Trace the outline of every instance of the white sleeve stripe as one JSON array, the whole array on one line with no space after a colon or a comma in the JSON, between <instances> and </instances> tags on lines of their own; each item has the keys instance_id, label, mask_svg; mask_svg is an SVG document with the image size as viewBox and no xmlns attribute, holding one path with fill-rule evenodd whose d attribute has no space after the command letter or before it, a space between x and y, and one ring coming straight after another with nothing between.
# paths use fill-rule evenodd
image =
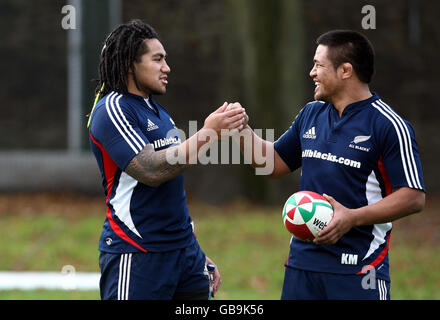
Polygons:
<instances>
[{"instance_id":1,"label":"white sleeve stripe","mask_svg":"<svg viewBox=\"0 0 440 320\"><path fill-rule=\"evenodd\" d=\"M407 126L401 117L394 112L388 105L381 100L379 100L378 103L388 110L390 114L394 115L394 118L400 123L399 125L402 130L406 143L407 150L406 156L407 154L407 159L409 164L410 172L412 180L417 188L422 189L422 188L418 174L418 172L414 157L411 137Z\"/></svg>"},{"instance_id":2,"label":"white sleeve stripe","mask_svg":"<svg viewBox=\"0 0 440 320\"><path fill-rule=\"evenodd\" d=\"M402 163L408 185L411 188L417 188L422 189L420 182L418 179L417 168L415 162L411 163L410 158L410 152L412 155L412 147L411 138L408 131L405 132L404 127L407 129L404 122L402 127L402 119L393 112L388 109L378 101L379 106L373 102L373 106L383 114L393 125L397 135L398 141L399 139L400 152ZM416 175L417 179L413 176Z\"/></svg>"},{"instance_id":3,"label":"white sleeve stripe","mask_svg":"<svg viewBox=\"0 0 440 320\"><path fill-rule=\"evenodd\" d=\"M416 186L420 189L422 189L422 185L420 182L419 175L417 169L416 161L414 159L414 154L412 146L411 137L409 133L408 127L400 116L397 115L386 103L381 100L379 100L379 104L380 103L385 107L392 113L395 114L397 119L399 120L403 127L407 136L409 144L409 152L410 158L408 158L408 162L411 164L410 169L412 169L411 173L414 172L414 175L411 175Z\"/></svg>"},{"instance_id":4,"label":"white sleeve stripe","mask_svg":"<svg viewBox=\"0 0 440 320\"><path fill-rule=\"evenodd\" d=\"M404 153L403 147L401 134L398 127L396 123L387 112L373 102L372 105L378 110L387 118L388 118L393 125L396 131L399 142L401 157L401 159L404 171L408 186L413 189L413 185L409 177L408 172L406 161L406 157Z\"/></svg>"},{"instance_id":5,"label":"white sleeve stripe","mask_svg":"<svg viewBox=\"0 0 440 320\"><path fill-rule=\"evenodd\" d=\"M124 121L126 126L126 127L123 128L130 134L130 132L136 137L141 144L142 146L139 148L141 149L146 146L146 143L144 141L133 128L129 122L127 120L121 109L119 102L119 99L123 96L121 95L116 99L116 104L117 110L118 110L120 115Z\"/></svg>"},{"instance_id":6,"label":"white sleeve stripe","mask_svg":"<svg viewBox=\"0 0 440 320\"><path fill-rule=\"evenodd\" d=\"M139 143L133 136L132 134L124 124L123 120L128 123L128 122L125 117L122 113L122 111L120 111L122 115L122 116L117 112L116 107L120 98L123 96L119 94L115 100L116 94L110 101L111 109L113 112L113 114L117 120L117 121L121 127L131 140L132 143L136 145L139 150L137 153L143 148Z\"/></svg>"},{"instance_id":7,"label":"white sleeve stripe","mask_svg":"<svg viewBox=\"0 0 440 320\"><path fill-rule=\"evenodd\" d=\"M109 100L113 100L113 99L116 94L117 93L112 92L108 97L107 95L105 106L106 104L106 110L109 117L114 125L121 135L136 154L140 153L139 152L136 148L131 142L121 129L115 120L110 109L109 104Z\"/></svg>"},{"instance_id":8,"label":"white sleeve stripe","mask_svg":"<svg viewBox=\"0 0 440 320\"><path fill-rule=\"evenodd\" d=\"M136 155L147 145L142 139L131 126L128 122L121 109L119 103L119 99L123 96L113 92L106 98L106 107L107 113L113 124L118 131L124 139L134 152ZM139 141L133 136L135 135ZM115 109L118 108L118 110Z\"/></svg>"},{"instance_id":9,"label":"white sleeve stripe","mask_svg":"<svg viewBox=\"0 0 440 320\"><path fill-rule=\"evenodd\" d=\"M392 109L380 100L378 102L396 121L402 134L404 141L405 153L411 179L415 186L416 184L417 186L417 181L415 180L414 173L416 171L414 163L412 167L410 153L412 153L412 147L411 138L409 134L408 130L405 124L401 118L396 114L392 111Z\"/></svg>"},{"instance_id":10,"label":"white sleeve stripe","mask_svg":"<svg viewBox=\"0 0 440 320\"><path fill-rule=\"evenodd\" d=\"M411 182L415 185L417 185L417 184L414 177L413 168L410 161L409 150L412 149L411 141L408 132L405 132L404 128L406 128L406 126L397 115L390 110L386 105L379 100L380 101L377 101L379 105L383 107L384 111L388 113L396 122L404 141L403 145L405 152L402 156L405 155L406 157L407 164L409 173L411 178Z\"/></svg>"}]
</instances>

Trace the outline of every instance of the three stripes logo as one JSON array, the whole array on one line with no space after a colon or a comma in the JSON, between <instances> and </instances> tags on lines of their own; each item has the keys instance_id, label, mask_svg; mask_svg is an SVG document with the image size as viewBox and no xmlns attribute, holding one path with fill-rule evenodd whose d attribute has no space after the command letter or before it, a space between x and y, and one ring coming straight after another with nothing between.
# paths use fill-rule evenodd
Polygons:
<instances>
[{"instance_id":1,"label":"three stripes logo","mask_svg":"<svg viewBox=\"0 0 440 320\"><path fill-rule=\"evenodd\" d=\"M158 127L156 124L155 124L149 119L147 119L147 131L151 131L159 128Z\"/></svg>"},{"instance_id":2,"label":"three stripes logo","mask_svg":"<svg viewBox=\"0 0 440 320\"><path fill-rule=\"evenodd\" d=\"M408 186L415 189L423 189L421 176L419 178L419 169L413 149L412 140L412 136L408 127L404 120L389 106L380 99L372 103L372 104L382 115L388 119L394 128L399 142L401 160L407 182Z\"/></svg>"},{"instance_id":3,"label":"three stripes logo","mask_svg":"<svg viewBox=\"0 0 440 320\"><path fill-rule=\"evenodd\" d=\"M312 127L312 128L308 130L304 135L303 133L303 138L308 139L316 139L316 135L315 126Z\"/></svg>"},{"instance_id":4,"label":"three stripes logo","mask_svg":"<svg viewBox=\"0 0 440 320\"><path fill-rule=\"evenodd\" d=\"M133 128L125 116L118 101L123 97L115 92L111 92L107 97L105 101L105 105L106 109L108 115L115 127L131 148L137 155L146 145L145 141L142 138Z\"/></svg>"}]
</instances>

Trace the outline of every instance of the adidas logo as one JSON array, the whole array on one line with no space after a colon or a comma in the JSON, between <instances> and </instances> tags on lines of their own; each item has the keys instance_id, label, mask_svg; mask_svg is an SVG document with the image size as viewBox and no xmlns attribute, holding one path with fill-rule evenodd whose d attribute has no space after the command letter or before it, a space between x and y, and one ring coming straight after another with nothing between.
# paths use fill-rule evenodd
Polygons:
<instances>
[{"instance_id":1,"label":"adidas logo","mask_svg":"<svg viewBox=\"0 0 440 320\"><path fill-rule=\"evenodd\" d=\"M316 139L316 137L315 126L312 127L312 128L308 130L304 135L303 133L303 138L310 139Z\"/></svg>"},{"instance_id":2,"label":"adidas logo","mask_svg":"<svg viewBox=\"0 0 440 320\"><path fill-rule=\"evenodd\" d=\"M151 131L160 128L155 124L149 119L147 119L147 131Z\"/></svg>"}]
</instances>

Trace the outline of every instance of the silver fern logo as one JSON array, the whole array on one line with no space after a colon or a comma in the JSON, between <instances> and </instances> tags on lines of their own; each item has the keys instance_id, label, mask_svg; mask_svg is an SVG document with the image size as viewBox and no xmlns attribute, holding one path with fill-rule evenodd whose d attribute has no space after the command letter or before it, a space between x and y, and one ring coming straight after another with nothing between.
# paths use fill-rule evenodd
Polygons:
<instances>
[{"instance_id":1,"label":"silver fern logo","mask_svg":"<svg viewBox=\"0 0 440 320\"><path fill-rule=\"evenodd\" d=\"M369 147L359 146L360 143L368 141L371 137L371 135L367 136L365 136L359 135L361 136L357 136L350 142L349 147L354 149L359 150L366 152L370 152L370 148Z\"/></svg>"},{"instance_id":2,"label":"silver fern logo","mask_svg":"<svg viewBox=\"0 0 440 320\"><path fill-rule=\"evenodd\" d=\"M363 142L364 142L370 139L371 135L369 136L356 136L352 142L350 143L354 143L357 144Z\"/></svg>"}]
</instances>

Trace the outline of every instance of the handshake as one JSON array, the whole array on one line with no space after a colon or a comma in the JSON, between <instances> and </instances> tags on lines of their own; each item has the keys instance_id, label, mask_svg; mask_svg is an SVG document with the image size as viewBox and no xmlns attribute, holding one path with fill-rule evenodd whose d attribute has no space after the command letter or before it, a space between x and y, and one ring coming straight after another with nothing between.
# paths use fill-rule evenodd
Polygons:
<instances>
[{"instance_id":1,"label":"handshake","mask_svg":"<svg viewBox=\"0 0 440 320\"><path fill-rule=\"evenodd\" d=\"M249 118L241 104L237 102L233 103L229 103L225 102L222 106L212 113L205 119L203 129L214 130L217 134L218 137L227 136L231 136L239 132L245 128L248 124Z\"/></svg>"},{"instance_id":2,"label":"handshake","mask_svg":"<svg viewBox=\"0 0 440 320\"><path fill-rule=\"evenodd\" d=\"M176 134L183 139L179 139L179 144L174 148L168 148L166 154L167 162L172 165L177 164L185 165L200 164L241 164L240 152L243 156L244 163L252 165L256 171L256 175L268 175L272 174L274 166L274 151L272 142L274 138L274 129L266 129L266 137L267 141L262 139L262 130L258 129L252 130L248 124L249 118L244 109L239 102L231 103L225 102L223 105L209 115L205 120L202 128L186 139L184 133L180 131ZM235 142L232 146L232 153L230 153L229 136ZM169 136L175 136L173 131ZM221 143L217 142L221 139Z\"/></svg>"}]
</instances>

